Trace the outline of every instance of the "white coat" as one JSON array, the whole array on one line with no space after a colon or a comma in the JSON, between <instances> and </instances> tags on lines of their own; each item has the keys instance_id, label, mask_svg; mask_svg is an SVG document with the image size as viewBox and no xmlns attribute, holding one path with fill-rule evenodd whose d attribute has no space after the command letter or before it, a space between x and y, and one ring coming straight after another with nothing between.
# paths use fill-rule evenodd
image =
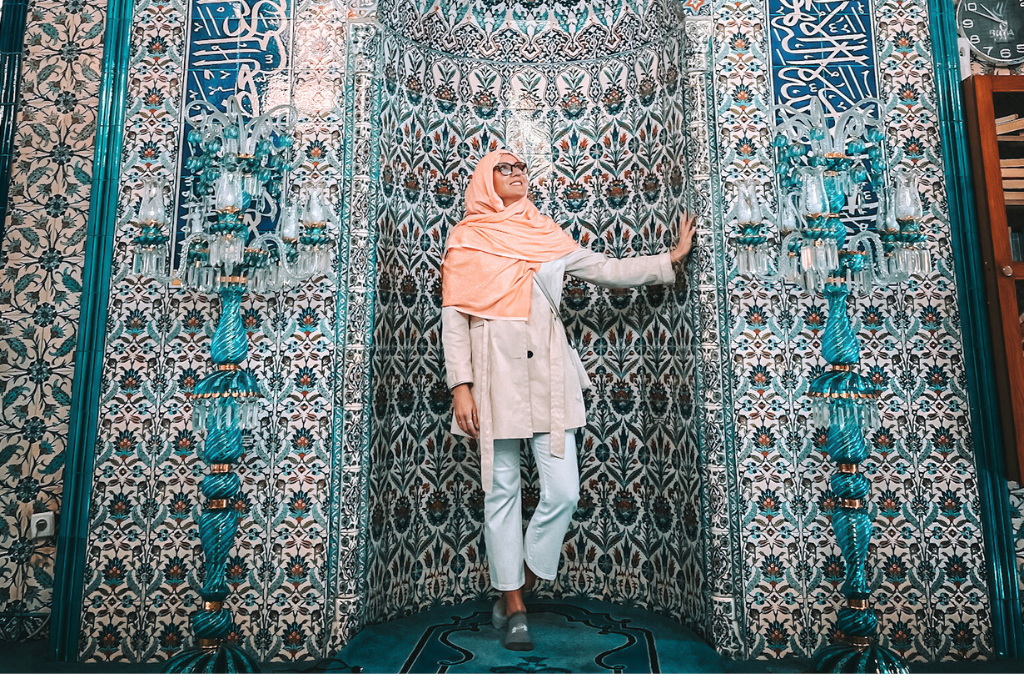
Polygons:
<instances>
[{"instance_id":1,"label":"white coat","mask_svg":"<svg viewBox=\"0 0 1024 683\"><path fill-rule=\"evenodd\" d=\"M490 492L493 472L493 439L531 438L534 433L557 432L582 427L586 424L583 390L590 387L590 381L575 350L569 346L558 312L565 273L597 285L614 288L673 283L674 274L669 254L616 259L582 248L568 255L544 264L534 278L530 316L528 320L492 320L464 314L453 307L442 307L442 341L449 389L470 382L480 424L481 475L484 492ZM451 432L468 437L452 418ZM552 451L557 458L565 454L563 446Z\"/></svg>"}]
</instances>

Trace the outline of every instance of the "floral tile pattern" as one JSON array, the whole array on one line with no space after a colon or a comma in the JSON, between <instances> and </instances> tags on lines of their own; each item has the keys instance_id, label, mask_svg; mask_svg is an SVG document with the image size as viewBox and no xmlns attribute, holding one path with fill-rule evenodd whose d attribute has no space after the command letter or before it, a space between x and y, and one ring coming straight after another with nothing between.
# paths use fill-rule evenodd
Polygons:
<instances>
[{"instance_id":1,"label":"floral tile pattern","mask_svg":"<svg viewBox=\"0 0 1024 683\"><path fill-rule=\"evenodd\" d=\"M437 0L382 0L378 14L399 34L421 45L450 55L530 63L598 59L617 53L624 53L669 36L675 27L677 14L697 14L706 3L702 0L691 0L681 3L674 0L613 0L609 2L580 3L573 0L556 0L548 2L521 0L499 4L488 0L464 0L454 3Z\"/></svg>"},{"instance_id":2,"label":"floral tile pattern","mask_svg":"<svg viewBox=\"0 0 1024 683\"><path fill-rule=\"evenodd\" d=\"M887 0L870 7L873 31L831 37L853 41L874 35L873 53L879 68L878 94L885 104L890 159L896 166L920 170L936 271L930 278L875 292L852 309L863 346L862 367L881 390L882 426L870 436L875 451L865 470L873 483L871 502L876 530L870 556L882 642L911 659L973 658L989 654L991 633L963 364L941 172L927 35L927 15L921 2ZM825 323L825 303L795 292L791 286L768 287L730 279L732 351L737 364L735 413L742 497L748 506L743 516L747 646L752 657L808 656L830 638L845 568L827 521L834 504L826 489L831 469L820 449L822 434L811 430L806 402L800 399L808 380L821 368L818 337ZM773 98L770 83L792 57L777 49L767 53L769 24L756 5L729 3L719 67L728 75L720 91L722 131L733 136L726 157L733 169L723 175L728 193L733 176L762 179L768 198L773 196L765 103ZM807 14L802 20L824 26L846 5L865 5L833 0L817 15ZM839 102L847 81L828 83ZM805 12L803 3L783 3L787 12Z\"/></svg>"},{"instance_id":3,"label":"floral tile pattern","mask_svg":"<svg viewBox=\"0 0 1024 683\"><path fill-rule=\"evenodd\" d=\"M0 639L21 639L44 636L50 607L55 553L54 539L28 539L29 519L34 512L60 509L75 346L82 293L83 246L86 232L101 66L105 7L73 0L59 1L40 0L30 3L25 41L25 54L10 187L10 204L0 266L0 503Z\"/></svg>"},{"instance_id":4,"label":"floral tile pattern","mask_svg":"<svg viewBox=\"0 0 1024 683\"><path fill-rule=\"evenodd\" d=\"M1014 535L1017 560L1018 575L1021 587L1024 589L1024 490L1019 486L1015 486L1011 483L1010 496L1010 501L1013 509L1012 520L1012 526L1014 531ZM1024 609L1024 602L1022 602L1022 609Z\"/></svg>"},{"instance_id":5,"label":"floral tile pattern","mask_svg":"<svg viewBox=\"0 0 1024 683\"><path fill-rule=\"evenodd\" d=\"M672 238L670 227L687 199L682 142L684 129L682 54L675 40L656 43L625 56L587 63L510 65L438 56L388 32L382 54L381 156L376 321L374 348L367 621L372 622L436 605L484 597L490 590L481 531L483 500L476 447L450 434L450 395L445 385L440 333L439 262L447 231L462 215L461 199L475 161L513 136L518 114L538 123L554 151L552 168L534 180L535 202L590 248L618 257L664 250ZM558 579L540 594L600 596L664 611L704 632L706 615L701 550L699 451L694 427L693 342L689 284L683 279L674 287L650 287L640 290L605 290L570 280L562 312L571 339L596 383L589 408L590 424L580 438L582 498L564 547L564 565ZM531 514L539 496L536 472L527 454L524 478L526 515Z\"/></svg>"},{"instance_id":6,"label":"floral tile pattern","mask_svg":"<svg viewBox=\"0 0 1024 683\"><path fill-rule=\"evenodd\" d=\"M239 472L242 484L240 529L228 570L235 627L231 638L265 661L322 658L333 645L343 625L339 570L353 574L351 537L359 518L341 499L341 489L361 488L359 460L341 468L341 439L360 423L358 392L364 389L345 362L364 342L358 324L359 294L351 291L352 279L364 288L360 245L368 239L351 206L345 215L353 223L339 263L340 288L323 279L286 295L246 298L242 315L250 346L248 366L262 382L268 401ZM95 475L80 657L110 661L163 659L192 644L187 620L194 608L202 560L195 527L200 510L197 486L203 474L186 394L209 369L209 340L217 320L217 305L207 297L166 291L156 283L123 271L115 272L112 286ZM163 2L137 7L125 139L116 263L127 263L131 231L128 224L144 176L173 173L182 138L180 120L186 76L185 32L192 7ZM348 157L349 148L336 145L342 129L351 123L351 102L337 74L346 62L360 12L313 0L295 7L287 17L300 27L291 37L289 60L269 74L288 73L288 97L301 109L297 143L301 164L296 176L322 180L340 207L354 179L366 176L366 170ZM263 108L276 104L274 88L258 88L251 94Z\"/></svg>"},{"instance_id":7,"label":"floral tile pattern","mask_svg":"<svg viewBox=\"0 0 1024 683\"><path fill-rule=\"evenodd\" d=\"M565 546L562 577L546 595L604 597L656 609L690 625L732 657L806 656L828 639L844 570L828 524L827 463L809 426L801 389L818 369L824 302L735 279L724 213L738 180L753 176L773 198L770 113L788 57L770 48L773 20L811 7L805 1L686 0L686 39L671 37L669 3L609 1L585 6L551 3L550 33L532 31L550 4L515 2L493 32L495 7L472 0L445 14L434 0L385 0L377 26L373 0L304 0L288 6L287 50L258 96L291 98L302 110L302 173L326 181L349 229L339 262L339 286L319 282L283 298L253 298L245 304L251 367L269 391L261 426L243 466L242 526L230 569L236 640L267 661L319 658L335 650L364 624L487 593L480 527L483 501L472 451L445 430L449 407L438 337L437 258L474 159L516 133L507 106L535 124L556 145L537 201L591 248L622 256L664 249L670 239L662 227L684 206L703 219L688 278L671 287L618 293L570 282L562 314L597 384L581 445L584 495ZM872 435L872 505L877 531L871 554L883 642L914 660L987 657L991 635L963 363L941 174L925 0L821 0L810 24L834 13L850 15L848 39L873 62L874 89L886 105L890 155L898 165L920 169L936 271L930 278L876 293L853 310L864 347L864 366L882 390L883 426ZM26 67L0 301L0 638L24 638L44 628L53 577L53 548L24 538L32 510L59 508L102 46L103 10L81 2L36 0L29 14ZM165 658L187 645L201 562L195 527L201 466L185 393L208 369L208 341L219 312L205 297L168 295L157 284L117 271L112 282L80 656L121 662ZM136 2L115 263L125 263L129 219L144 175L178 168L190 10L183 0ZM535 498L537 477L529 465L524 481ZM515 67L500 60L515 52L528 61Z\"/></svg>"}]
</instances>

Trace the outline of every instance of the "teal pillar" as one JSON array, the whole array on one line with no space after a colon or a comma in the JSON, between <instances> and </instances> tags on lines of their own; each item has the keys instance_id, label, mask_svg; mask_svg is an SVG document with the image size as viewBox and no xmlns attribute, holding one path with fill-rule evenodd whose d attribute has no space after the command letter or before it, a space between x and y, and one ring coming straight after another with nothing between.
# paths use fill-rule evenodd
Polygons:
<instances>
[{"instance_id":1,"label":"teal pillar","mask_svg":"<svg viewBox=\"0 0 1024 683\"><path fill-rule=\"evenodd\" d=\"M60 523L58 533L50 632L50 656L59 661L77 661L89 516L108 303L117 219L117 206L128 72L133 5L131 0L110 0L104 39L104 51L87 230L77 345L75 353L69 431L66 449Z\"/></svg>"},{"instance_id":2,"label":"teal pillar","mask_svg":"<svg viewBox=\"0 0 1024 683\"><path fill-rule=\"evenodd\" d=\"M1024 623L1005 468L998 403L992 378L999 371L994 364L979 239L977 231L973 184L964 117L954 4L946 0L929 0L928 5L934 57L937 106L949 210L953 262L961 321L982 522L985 538L985 563L991 606L994 652L997 656L1015 659L1024 657Z\"/></svg>"},{"instance_id":3,"label":"teal pillar","mask_svg":"<svg viewBox=\"0 0 1024 683\"><path fill-rule=\"evenodd\" d=\"M163 669L165 673L259 673L258 663L247 652L226 642L232 626L231 612L223 604L230 591L225 580L227 560L237 532L240 517L234 506L240 489L240 479L233 469L244 455L243 430L238 418L242 410L241 400L251 400L260 394L254 377L238 366L247 358L248 341L241 318L240 305L246 286L244 277L236 277L234 282L222 282L220 289L221 315L211 343L211 354L216 370L195 386L195 398L212 403L206 418L208 431L201 457L209 469L199 487L206 501L198 522L200 540L205 559L200 603L190 620L196 647L177 654L168 661ZM205 409L194 406L193 411Z\"/></svg>"}]
</instances>

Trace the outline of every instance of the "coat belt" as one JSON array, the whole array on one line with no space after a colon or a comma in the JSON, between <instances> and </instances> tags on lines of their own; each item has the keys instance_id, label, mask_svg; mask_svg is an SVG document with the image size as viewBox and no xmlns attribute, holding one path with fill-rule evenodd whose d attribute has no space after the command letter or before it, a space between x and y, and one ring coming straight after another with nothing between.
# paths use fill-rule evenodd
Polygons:
<instances>
[{"instance_id":1,"label":"coat belt","mask_svg":"<svg viewBox=\"0 0 1024 683\"><path fill-rule=\"evenodd\" d=\"M479 393L480 397L479 413L480 423L481 480L484 492L488 493L492 490L494 451L490 388L490 366L489 361L491 337L490 325L485 322L483 326L484 341L481 362L484 369Z\"/></svg>"},{"instance_id":2,"label":"coat belt","mask_svg":"<svg viewBox=\"0 0 1024 683\"><path fill-rule=\"evenodd\" d=\"M550 361L549 374L551 403L550 432L550 452L553 457L562 459L565 455L565 374L563 368L563 359L565 342L558 338L558 332L559 322L552 320L549 326L549 351Z\"/></svg>"}]
</instances>

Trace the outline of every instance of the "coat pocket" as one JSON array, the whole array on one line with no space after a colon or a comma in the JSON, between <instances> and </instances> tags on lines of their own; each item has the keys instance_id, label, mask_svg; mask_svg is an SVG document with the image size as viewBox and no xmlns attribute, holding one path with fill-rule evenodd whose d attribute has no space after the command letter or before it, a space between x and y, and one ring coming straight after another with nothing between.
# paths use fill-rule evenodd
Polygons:
<instances>
[{"instance_id":1,"label":"coat pocket","mask_svg":"<svg viewBox=\"0 0 1024 683\"><path fill-rule=\"evenodd\" d=\"M567 344L569 358L570 362L575 366L580 382L581 388L585 391L593 388L593 385L576 349L568 345Z\"/></svg>"}]
</instances>

